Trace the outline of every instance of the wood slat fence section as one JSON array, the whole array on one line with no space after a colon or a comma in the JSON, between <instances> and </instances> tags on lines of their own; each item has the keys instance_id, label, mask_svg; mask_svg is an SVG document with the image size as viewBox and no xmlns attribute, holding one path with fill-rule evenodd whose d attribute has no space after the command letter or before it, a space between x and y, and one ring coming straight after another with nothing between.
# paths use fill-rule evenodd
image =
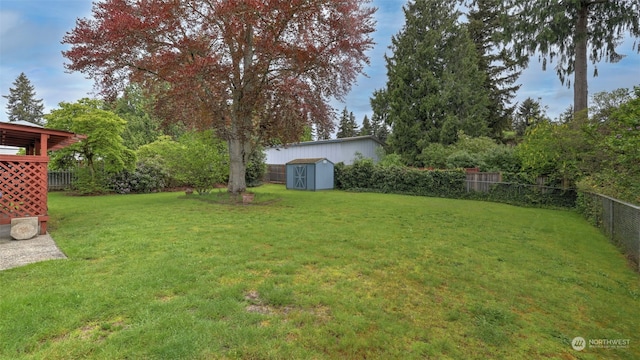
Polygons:
<instances>
[{"instance_id":1,"label":"wood slat fence section","mask_svg":"<svg viewBox=\"0 0 640 360\"><path fill-rule=\"evenodd\" d=\"M65 190L71 188L76 178L76 175L75 171L48 171L48 191L55 190Z\"/></svg>"},{"instance_id":2,"label":"wood slat fence section","mask_svg":"<svg viewBox=\"0 0 640 360\"><path fill-rule=\"evenodd\" d=\"M466 172L466 192L474 191L485 192L489 192L492 184L502 182L502 174L498 172Z\"/></svg>"},{"instance_id":3,"label":"wood slat fence section","mask_svg":"<svg viewBox=\"0 0 640 360\"><path fill-rule=\"evenodd\" d=\"M270 183L274 183L285 184L286 182L286 165L268 164L266 174L265 172L264 182Z\"/></svg>"}]
</instances>

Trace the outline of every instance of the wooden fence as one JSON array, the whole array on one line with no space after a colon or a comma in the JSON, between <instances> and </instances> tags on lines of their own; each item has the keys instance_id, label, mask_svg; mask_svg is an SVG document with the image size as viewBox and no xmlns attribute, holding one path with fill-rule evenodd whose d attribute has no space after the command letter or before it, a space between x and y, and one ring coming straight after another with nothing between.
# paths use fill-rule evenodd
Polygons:
<instances>
[{"instance_id":1,"label":"wooden fence","mask_svg":"<svg viewBox=\"0 0 640 360\"><path fill-rule=\"evenodd\" d=\"M268 164L266 174L265 172L264 182L271 183L275 183L286 184L286 165L282 165Z\"/></svg>"},{"instance_id":2,"label":"wooden fence","mask_svg":"<svg viewBox=\"0 0 640 360\"><path fill-rule=\"evenodd\" d=\"M465 183L467 192L473 191L486 192L490 192L492 184L502 182L502 174L498 172L466 172L466 181Z\"/></svg>"},{"instance_id":3,"label":"wooden fence","mask_svg":"<svg viewBox=\"0 0 640 360\"><path fill-rule=\"evenodd\" d=\"M48 191L55 190L65 190L70 188L76 179L76 175L74 171L48 171Z\"/></svg>"}]
</instances>

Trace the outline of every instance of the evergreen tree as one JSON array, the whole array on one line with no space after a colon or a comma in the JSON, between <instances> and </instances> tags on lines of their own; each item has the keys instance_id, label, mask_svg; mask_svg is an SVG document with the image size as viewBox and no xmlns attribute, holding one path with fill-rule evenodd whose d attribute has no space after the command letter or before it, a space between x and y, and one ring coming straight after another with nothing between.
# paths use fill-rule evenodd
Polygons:
<instances>
[{"instance_id":1,"label":"evergreen tree","mask_svg":"<svg viewBox=\"0 0 640 360\"><path fill-rule=\"evenodd\" d=\"M30 122L39 125L43 125L43 114L44 106L42 103L42 99L36 99L34 87L24 73L21 73L16 79L13 84L14 87L9 89L10 93L9 95L3 95L3 97L7 99L7 113L9 121L12 122L21 120Z\"/></svg>"},{"instance_id":2,"label":"evergreen tree","mask_svg":"<svg viewBox=\"0 0 640 360\"><path fill-rule=\"evenodd\" d=\"M362 136L373 135L371 124L371 123L367 115L365 115L362 122L362 126L359 132L359 135Z\"/></svg>"},{"instance_id":3,"label":"evergreen tree","mask_svg":"<svg viewBox=\"0 0 640 360\"><path fill-rule=\"evenodd\" d=\"M388 118L393 130L389 138L390 146L408 165L420 165L418 158L424 147L433 142L448 144L455 143L459 129L471 136L488 135L488 95L484 87L486 75L478 68L478 55L466 26L459 24L460 13L455 8L455 3L435 0L415 0L404 7L405 24L402 30L392 38L392 56L386 57L388 78L385 97L389 103Z\"/></svg>"},{"instance_id":4,"label":"evergreen tree","mask_svg":"<svg viewBox=\"0 0 640 360\"><path fill-rule=\"evenodd\" d=\"M514 117L514 129L518 136L523 136L528 128L531 126L547 120L546 109L542 107L539 101L534 100L529 97L520 104Z\"/></svg>"},{"instance_id":5,"label":"evergreen tree","mask_svg":"<svg viewBox=\"0 0 640 360\"><path fill-rule=\"evenodd\" d=\"M370 99L370 103L373 113L371 122L372 134L385 143L390 132L389 131L387 123L389 112L389 106L385 90L375 90L372 97Z\"/></svg>"},{"instance_id":6,"label":"evergreen tree","mask_svg":"<svg viewBox=\"0 0 640 360\"><path fill-rule=\"evenodd\" d=\"M346 107L343 110L339 125L338 131L336 135L337 138L345 138L357 136L358 132L357 125L354 114L348 111Z\"/></svg>"},{"instance_id":7,"label":"evergreen tree","mask_svg":"<svg viewBox=\"0 0 640 360\"><path fill-rule=\"evenodd\" d=\"M572 0L568 1L550 0L506 0L509 16L505 24L505 42L511 44L516 54L526 56L540 54L543 60L542 67L546 69L547 62L557 61L555 69L562 83L565 83L566 77L573 74L574 102L574 114L587 111L588 92L587 87L587 70L588 60L595 64L603 59L613 63L624 57L615 51L626 31L632 37L640 38L640 0L623 0L615 1L593 0ZM569 86L572 82L566 81Z\"/></svg>"},{"instance_id":8,"label":"evergreen tree","mask_svg":"<svg viewBox=\"0 0 640 360\"><path fill-rule=\"evenodd\" d=\"M158 137L163 134L160 128L161 121L152 115L149 110L152 106L150 100L146 98L138 86L133 85L126 89L123 96L118 98L114 103L110 105L112 111L127 122L126 127L122 135L124 145L130 149L135 150L144 145L155 141Z\"/></svg>"},{"instance_id":9,"label":"evergreen tree","mask_svg":"<svg viewBox=\"0 0 640 360\"><path fill-rule=\"evenodd\" d=\"M331 129L325 126L317 126L316 124L316 131L315 129L316 135L316 140L327 140L331 138Z\"/></svg>"},{"instance_id":10,"label":"evergreen tree","mask_svg":"<svg viewBox=\"0 0 640 360\"><path fill-rule=\"evenodd\" d=\"M510 127L515 106L510 104L521 85L514 85L527 61L524 57L517 58L508 52L502 45L502 36L504 29L501 20L505 11L502 0L473 0L467 5L472 6L467 16L469 31L478 53L478 68L487 74L483 87L489 94L489 112L490 116L488 125L492 137L496 139L502 139L503 131Z\"/></svg>"}]
</instances>

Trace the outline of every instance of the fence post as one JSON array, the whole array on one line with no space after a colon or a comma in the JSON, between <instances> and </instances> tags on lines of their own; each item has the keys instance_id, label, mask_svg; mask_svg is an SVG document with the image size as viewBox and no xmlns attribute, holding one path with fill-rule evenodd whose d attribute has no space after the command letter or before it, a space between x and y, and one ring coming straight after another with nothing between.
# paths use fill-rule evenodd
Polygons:
<instances>
[{"instance_id":1,"label":"fence post","mask_svg":"<svg viewBox=\"0 0 640 360\"><path fill-rule=\"evenodd\" d=\"M614 213L613 215L614 207L614 201L610 200L608 200L610 205L609 206L609 219L608 219L610 226L609 224L610 230L610 239L614 239Z\"/></svg>"}]
</instances>

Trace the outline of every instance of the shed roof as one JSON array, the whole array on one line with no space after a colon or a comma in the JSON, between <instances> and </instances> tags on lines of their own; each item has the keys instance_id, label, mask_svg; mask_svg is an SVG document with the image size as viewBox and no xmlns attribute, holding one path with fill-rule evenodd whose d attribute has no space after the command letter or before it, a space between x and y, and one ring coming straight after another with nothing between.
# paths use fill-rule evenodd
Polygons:
<instances>
[{"instance_id":1,"label":"shed roof","mask_svg":"<svg viewBox=\"0 0 640 360\"><path fill-rule=\"evenodd\" d=\"M305 159L295 159L286 163L288 164L315 164L325 160L328 162L332 163L331 161L325 158L309 158Z\"/></svg>"},{"instance_id":2,"label":"shed roof","mask_svg":"<svg viewBox=\"0 0 640 360\"><path fill-rule=\"evenodd\" d=\"M86 138L86 136L59 130L47 129L34 124L32 125L27 125L23 122L20 124L14 123L0 122L0 145L23 147L28 147L33 145L40 140L41 134L48 135L47 146L47 150L57 150L63 148Z\"/></svg>"}]
</instances>

